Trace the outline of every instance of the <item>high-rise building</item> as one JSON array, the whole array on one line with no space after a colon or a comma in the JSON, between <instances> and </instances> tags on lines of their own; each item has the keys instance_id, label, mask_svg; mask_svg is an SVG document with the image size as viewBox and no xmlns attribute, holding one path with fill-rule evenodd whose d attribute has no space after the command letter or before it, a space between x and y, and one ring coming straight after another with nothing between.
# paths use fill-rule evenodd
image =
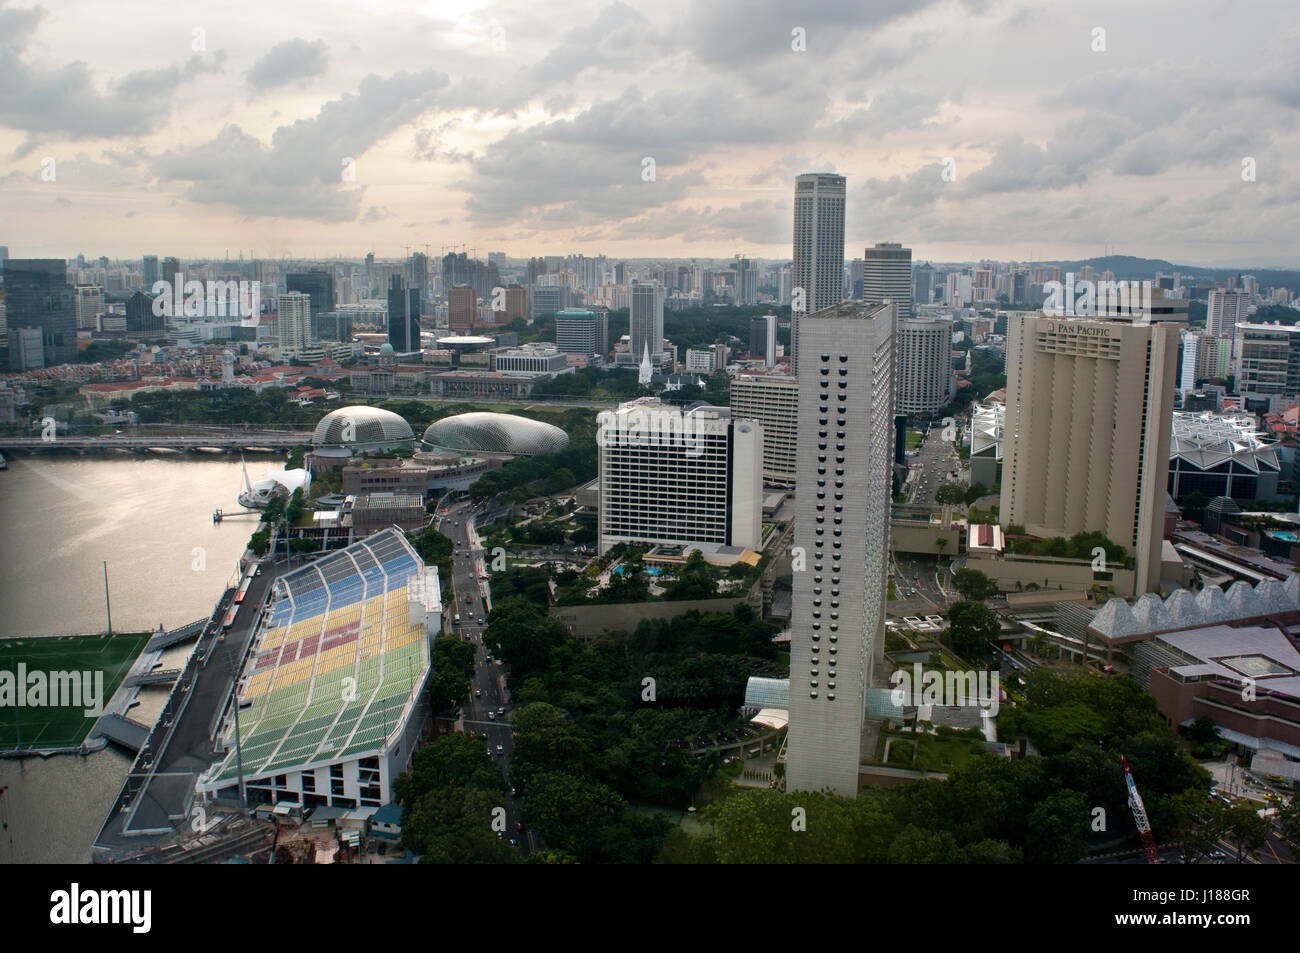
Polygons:
<instances>
[{"instance_id":1,"label":"high-rise building","mask_svg":"<svg viewBox=\"0 0 1300 953\"><path fill-rule=\"evenodd\" d=\"M1181 326L1175 323L1129 323L1117 320L1061 318L1030 312L1012 312L1007 322L1007 399L1000 506L1001 519L1041 538L1068 537L1080 532L1100 532L1132 553L1136 567L1135 595L1159 590L1170 437Z\"/></svg>"},{"instance_id":2,"label":"high-rise building","mask_svg":"<svg viewBox=\"0 0 1300 953\"><path fill-rule=\"evenodd\" d=\"M750 306L757 303L758 287L758 267L752 260L737 256L735 260L736 279L735 283L736 293L736 304L743 306Z\"/></svg>"},{"instance_id":3,"label":"high-rise building","mask_svg":"<svg viewBox=\"0 0 1300 953\"><path fill-rule=\"evenodd\" d=\"M1291 398L1300 396L1300 329L1294 326L1240 322L1235 327L1235 345L1232 351L1231 372L1235 377L1237 393L1251 397L1272 397Z\"/></svg>"},{"instance_id":4,"label":"high-rise building","mask_svg":"<svg viewBox=\"0 0 1300 953\"><path fill-rule=\"evenodd\" d=\"M1186 397L1186 395L1195 391L1196 387L1198 364L1198 347L1201 335L1191 331L1182 331L1181 336L1181 341L1178 390L1181 397Z\"/></svg>"},{"instance_id":5,"label":"high-rise building","mask_svg":"<svg viewBox=\"0 0 1300 953\"><path fill-rule=\"evenodd\" d=\"M177 275L181 268L181 264L179 259L175 257L168 257L163 259L162 266L162 280L165 281L170 289L175 289ZM152 292L152 286L148 286L145 290Z\"/></svg>"},{"instance_id":6,"label":"high-rise building","mask_svg":"<svg viewBox=\"0 0 1300 953\"><path fill-rule=\"evenodd\" d=\"M525 318L529 317L528 300L528 289L518 285L512 285L504 289L504 310L495 312L496 324L508 324L517 318Z\"/></svg>"},{"instance_id":7,"label":"high-rise building","mask_svg":"<svg viewBox=\"0 0 1300 953\"><path fill-rule=\"evenodd\" d=\"M8 329L9 370L18 373L45 367L42 329L37 327L13 327Z\"/></svg>"},{"instance_id":8,"label":"high-rise building","mask_svg":"<svg viewBox=\"0 0 1300 953\"><path fill-rule=\"evenodd\" d=\"M1207 305L1206 330L1213 335L1234 335L1236 324L1248 321L1249 297L1245 292L1219 290L1210 291Z\"/></svg>"},{"instance_id":9,"label":"high-rise building","mask_svg":"<svg viewBox=\"0 0 1300 953\"><path fill-rule=\"evenodd\" d=\"M733 418L730 409L699 405L688 411L652 398L640 398L598 415L599 478L600 484L599 545L602 555L619 542L644 542L679 546L694 543L757 549L761 546L762 470L762 427L754 421Z\"/></svg>"},{"instance_id":10,"label":"high-rise building","mask_svg":"<svg viewBox=\"0 0 1300 953\"><path fill-rule=\"evenodd\" d=\"M454 332L472 330L477 316L477 296L474 289L469 286L457 286L448 289L449 313L449 328Z\"/></svg>"},{"instance_id":11,"label":"high-rise building","mask_svg":"<svg viewBox=\"0 0 1300 953\"><path fill-rule=\"evenodd\" d=\"M75 289L75 296L74 305L76 317L76 326L79 330L97 328L97 316L105 310L105 296L103 287L96 285L78 285Z\"/></svg>"},{"instance_id":12,"label":"high-rise building","mask_svg":"<svg viewBox=\"0 0 1300 953\"><path fill-rule=\"evenodd\" d=\"M900 321L912 317L912 292L911 249L896 243L879 243L865 250L863 281L863 301L868 304L878 304L886 300L898 301Z\"/></svg>"},{"instance_id":13,"label":"high-rise building","mask_svg":"<svg viewBox=\"0 0 1300 953\"><path fill-rule=\"evenodd\" d=\"M52 366L72 360L76 355L76 313L74 289L67 281L66 262L62 259L11 259L4 263L6 318L8 328L39 328L42 334L44 366Z\"/></svg>"},{"instance_id":14,"label":"high-rise building","mask_svg":"<svg viewBox=\"0 0 1300 953\"><path fill-rule=\"evenodd\" d=\"M311 328L311 297L303 292L287 292L278 297L278 344L282 359L291 359L306 349L312 343Z\"/></svg>"},{"instance_id":15,"label":"high-rise building","mask_svg":"<svg viewBox=\"0 0 1300 953\"><path fill-rule=\"evenodd\" d=\"M839 302L843 296L844 246L844 219L847 181L844 176L826 173L805 173L796 177L794 204L791 343L792 373L797 373L798 350L797 343L800 315L821 310Z\"/></svg>"},{"instance_id":16,"label":"high-rise building","mask_svg":"<svg viewBox=\"0 0 1300 953\"><path fill-rule=\"evenodd\" d=\"M388 294L388 342L397 353L411 353L421 348L420 329L420 294L419 289L407 287L400 274L393 274L390 279Z\"/></svg>"},{"instance_id":17,"label":"high-rise building","mask_svg":"<svg viewBox=\"0 0 1300 953\"><path fill-rule=\"evenodd\" d=\"M787 787L793 791L825 789L849 797L857 795L867 691L883 654L894 425L894 355L898 304L869 305L845 302L802 317L797 348L799 417L795 542L808 564L793 574L793 593Z\"/></svg>"},{"instance_id":18,"label":"high-rise building","mask_svg":"<svg viewBox=\"0 0 1300 953\"><path fill-rule=\"evenodd\" d=\"M333 311L335 306L334 282L332 273L318 268L307 272L290 273L286 275L286 289L290 292L300 292L308 295L311 300L311 313L314 317Z\"/></svg>"},{"instance_id":19,"label":"high-rise building","mask_svg":"<svg viewBox=\"0 0 1300 953\"><path fill-rule=\"evenodd\" d=\"M657 283L643 282L632 286L629 327L630 351L639 362L647 348L653 364L660 365L664 358L664 289Z\"/></svg>"},{"instance_id":20,"label":"high-rise building","mask_svg":"<svg viewBox=\"0 0 1300 953\"><path fill-rule=\"evenodd\" d=\"M896 394L898 414L931 414L950 403L956 394L956 377L952 364L952 319L936 317L899 320L896 356Z\"/></svg>"},{"instance_id":21,"label":"high-rise building","mask_svg":"<svg viewBox=\"0 0 1300 953\"><path fill-rule=\"evenodd\" d=\"M538 284L530 286L530 296L531 300L530 311L532 320L544 315L555 314L570 306L570 287L563 285L542 285Z\"/></svg>"},{"instance_id":22,"label":"high-rise building","mask_svg":"<svg viewBox=\"0 0 1300 953\"><path fill-rule=\"evenodd\" d=\"M931 303L933 295L934 275L934 268L927 262L917 267L913 274L913 298L914 306L927 305Z\"/></svg>"},{"instance_id":23,"label":"high-rise building","mask_svg":"<svg viewBox=\"0 0 1300 953\"><path fill-rule=\"evenodd\" d=\"M776 366L776 343L777 317L772 314L751 318L750 327L749 353L752 357L761 358L766 366L770 368Z\"/></svg>"},{"instance_id":24,"label":"high-rise building","mask_svg":"<svg viewBox=\"0 0 1300 953\"><path fill-rule=\"evenodd\" d=\"M161 275L158 256L144 256L142 260L142 285L144 290L152 292L153 284L160 280Z\"/></svg>"},{"instance_id":25,"label":"high-rise building","mask_svg":"<svg viewBox=\"0 0 1300 953\"><path fill-rule=\"evenodd\" d=\"M583 309L564 309L555 315L557 347L561 352L604 357L609 352L608 331L608 315L606 311L595 312Z\"/></svg>"},{"instance_id":26,"label":"high-rise building","mask_svg":"<svg viewBox=\"0 0 1300 953\"><path fill-rule=\"evenodd\" d=\"M132 294L126 303L126 321L125 326L128 334L161 334L164 330L164 318L162 314L155 315L153 311L153 297L143 292L137 291Z\"/></svg>"},{"instance_id":27,"label":"high-rise building","mask_svg":"<svg viewBox=\"0 0 1300 953\"><path fill-rule=\"evenodd\" d=\"M798 385L795 378L784 374L753 374L741 373L732 378L730 385L730 406L734 417L757 420L763 428L763 479L784 484L794 483L797 475Z\"/></svg>"}]
</instances>

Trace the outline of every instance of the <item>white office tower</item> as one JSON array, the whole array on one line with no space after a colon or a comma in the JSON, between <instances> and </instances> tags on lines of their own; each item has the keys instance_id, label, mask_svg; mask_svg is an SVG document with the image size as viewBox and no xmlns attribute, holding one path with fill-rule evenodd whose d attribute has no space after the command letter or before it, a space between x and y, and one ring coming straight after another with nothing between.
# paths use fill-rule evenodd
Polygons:
<instances>
[{"instance_id":1,"label":"white office tower","mask_svg":"<svg viewBox=\"0 0 1300 953\"><path fill-rule=\"evenodd\" d=\"M1181 337L1180 374L1178 390L1182 398L1195 391L1198 366L1198 348L1200 337L1197 333L1189 331L1182 331Z\"/></svg>"},{"instance_id":2,"label":"white office tower","mask_svg":"<svg viewBox=\"0 0 1300 953\"><path fill-rule=\"evenodd\" d=\"M292 357L305 350L310 342L310 296L300 292L287 292L279 295L277 308L278 320L278 344L282 357Z\"/></svg>"},{"instance_id":3,"label":"white office tower","mask_svg":"<svg viewBox=\"0 0 1300 953\"><path fill-rule=\"evenodd\" d=\"M913 315L912 300L913 289L911 268L912 250L897 243L878 243L865 250L863 265L863 301L868 304L878 304L888 300L897 301L899 320L906 320Z\"/></svg>"},{"instance_id":4,"label":"white office tower","mask_svg":"<svg viewBox=\"0 0 1300 953\"><path fill-rule=\"evenodd\" d=\"M1007 339L1007 390L1000 507L1001 519L1041 538L1068 537L1081 532L1101 532L1136 558L1135 596L1159 590L1180 326L1170 321L1141 324L1114 320L1054 317L1020 311L1009 313Z\"/></svg>"},{"instance_id":5,"label":"white office tower","mask_svg":"<svg viewBox=\"0 0 1300 953\"><path fill-rule=\"evenodd\" d=\"M1249 295L1239 291L1212 290L1209 294L1206 319L1206 328L1209 333L1216 336L1233 335L1237 324L1247 321L1249 310Z\"/></svg>"},{"instance_id":6,"label":"white office tower","mask_svg":"<svg viewBox=\"0 0 1300 953\"><path fill-rule=\"evenodd\" d=\"M799 420L795 534L796 557L807 561L793 573L793 596L787 790L831 790L847 797L857 795L866 692L883 654L889 532L894 400L894 354L898 306L845 302L804 317L799 340Z\"/></svg>"},{"instance_id":7,"label":"white office tower","mask_svg":"<svg viewBox=\"0 0 1300 953\"><path fill-rule=\"evenodd\" d=\"M664 355L663 335L664 319L664 289L658 283L643 282L632 286L629 327L630 339L630 353L639 357L648 349L653 364L658 367L663 363Z\"/></svg>"},{"instance_id":8,"label":"white office tower","mask_svg":"<svg viewBox=\"0 0 1300 953\"><path fill-rule=\"evenodd\" d=\"M761 547L762 471L762 428L756 421L733 418L730 409L699 404L688 412L649 396L621 404L617 410L598 413L599 481L599 544L601 555L620 542L644 542L667 545L708 544L757 550Z\"/></svg>"},{"instance_id":9,"label":"white office tower","mask_svg":"<svg viewBox=\"0 0 1300 953\"><path fill-rule=\"evenodd\" d=\"M898 414L930 414L949 404L956 394L956 375L952 365L952 319L933 317L898 321L895 389Z\"/></svg>"},{"instance_id":10,"label":"white office tower","mask_svg":"<svg viewBox=\"0 0 1300 953\"><path fill-rule=\"evenodd\" d=\"M843 297L844 251L844 222L846 191L845 176L826 173L806 173L796 177L794 204L791 341L792 373L797 373L799 325L802 315L821 310L839 302ZM800 294L804 304L800 309Z\"/></svg>"}]
</instances>

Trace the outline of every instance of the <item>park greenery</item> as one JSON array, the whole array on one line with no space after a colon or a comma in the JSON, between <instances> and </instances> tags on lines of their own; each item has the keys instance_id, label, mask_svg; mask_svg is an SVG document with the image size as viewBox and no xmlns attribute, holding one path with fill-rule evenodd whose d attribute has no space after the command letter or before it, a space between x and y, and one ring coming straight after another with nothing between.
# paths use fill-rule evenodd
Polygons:
<instances>
[{"instance_id":1,"label":"park greenery","mask_svg":"<svg viewBox=\"0 0 1300 953\"><path fill-rule=\"evenodd\" d=\"M512 594L497 599L483 639L509 667L512 698L516 704L511 778L525 798L524 817L548 845L585 862L639 862L653 859L667 834L667 822L634 809L633 804L651 804L681 810L718 769L717 754L692 757L692 744L708 747L708 736L734 724L750 674L783 674L772 639L776 629L742 605L731 613L687 613L672 619L642 621L633 632L612 633L587 641L575 638L536 601Z\"/></svg>"},{"instance_id":2,"label":"park greenery","mask_svg":"<svg viewBox=\"0 0 1300 953\"><path fill-rule=\"evenodd\" d=\"M871 787L852 799L818 793L780 794L771 790L737 789L706 809L707 832L699 836L675 830L660 857L667 863L1074 863L1090 851L1136 844L1137 834L1126 805L1126 788L1118 758L1127 757L1140 786L1157 836L1172 839L1186 827L1180 820L1183 805L1207 802L1209 775L1181 753L1176 735L1163 721L1152 698L1133 679L1068 678L1038 670L1029 675L1024 703L1001 712L998 734L1007 740L1026 735L1043 753L1013 761L989 753L968 760L953 770L947 781L929 780L889 788ZM804 830L792 830L791 811L796 806L807 812ZM1104 812L1105 829L1095 831L1092 821L1099 806Z\"/></svg>"}]
</instances>

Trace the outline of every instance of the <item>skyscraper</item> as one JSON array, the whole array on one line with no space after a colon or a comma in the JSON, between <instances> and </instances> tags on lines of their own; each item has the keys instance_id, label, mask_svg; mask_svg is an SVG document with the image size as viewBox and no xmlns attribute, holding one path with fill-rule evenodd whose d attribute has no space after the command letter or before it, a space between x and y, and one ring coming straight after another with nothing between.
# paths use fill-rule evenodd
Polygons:
<instances>
[{"instance_id":1,"label":"skyscraper","mask_svg":"<svg viewBox=\"0 0 1300 953\"><path fill-rule=\"evenodd\" d=\"M899 320L906 320L912 316L912 297L911 248L903 248L899 243L878 243L865 250L863 272L863 300L868 304L878 304L888 299L897 301L899 308Z\"/></svg>"},{"instance_id":2,"label":"skyscraper","mask_svg":"<svg viewBox=\"0 0 1300 953\"><path fill-rule=\"evenodd\" d=\"M769 314L750 319L750 333L749 352L752 357L763 359L765 366L770 368L776 366L776 342L777 316Z\"/></svg>"},{"instance_id":3,"label":"skyscraper","mask_svg":"<svg viewBox=\"0 0 1300 953\"><path fill-rule=\"evenodd\" d=\"M796 556L807 561L793 573L793 596L787 782L788 790L829 790L849 797L857 794L866 696L875 667L883 656L894 420L893 373L897 304L869 306L856 302L844 302L802 317L797 347L799 419L795 532Z\"/></svg>"},{"instance_id":4,"label":"skyscraper","mask_svg":"<svg viewBox=\"0 0 1300 953\"><path fill-rule=\"evenodd\" d=\"M1135 595L1159 590L1170 437L1181 325L1175 322L1141 324L1112 320L1049 317L1035 312L1011 312L1007 323L1007 394L1000 507L1000 518L1042 538L1069 537L1080 532L1101 532L1135 556L1136 564Z\"/></svg>"},{"instance_id":5,"label":"skyscraper","mask_svg":"<svg viewBox=\"0 0 1300 953\"><path fill-rule=\"evenodd\" d=\"M421 349L420 324L419 289L407 287L400 274L393 274L391 278L388 293L388 325L389 341L395 352L408 353Z\"/></svg>"},{"instance_id":6,"label":"skyscraper","mask_svg":"<svg viewBox=\"0 0 1300 953\"><path fill-rule=\"evenodd\" d=\"M453 331L469 331L473 328L477 314L477 297L473 288L468 286L458 286L448 289L449 315L449 329Z\"/></svg>"},{"instance_id":7,"label":"skyscraper","mask_svg":"<svg viewBox=\"0 0 1300 953\"><path fill-rule=\"evenodd\" d=\"M290 359L307 348L312 339L311 332L311 299L307 294L300 292L288 292L278 297L278 346L283 358Z\"/></svg>"},{"instance_id":8,"label":"skyscraper","mask_svg":"<svg viewBox=\"0 0 1300 953\"><path fill-rule=\"evenodd\" d=\"M1248 321L1249 296L1243 292L1219 290L1210 291L1208 298L1206 320L1207 332L1216 336L1235 335L1236 324Z\"/></svg>"},{"instance_id":9,"label":"skyscraper","mask_svg":"<svg viewBox=\"0 0 1300 953\"><path fill-rule=\"evenodd\" d=\"M6 315L8 328L37 328L41 330L45 367L71 361L76 355L76 314L74 289L67 281L66 262L62 259L9 259L4 265Z\"/></svg>"},{"instance_id":10,"label":"skyscraper","mask_svg":"<svg viewBox=\"0 0 1300 953\"><path fill-rule=\"evenodd\" d=\"M847 181L844 176L826 173L805 173L796 177L794 204L791 343L792 373L797 373L798 349L797 344L801 314L819 311L839 302L843 296L844 248L844 219ZM803 307L798 307L801 296Z\"/></svg>"},{"instance_id":11,"label":"skyscraper","mask_svg":"<svg viewBox=\"0 0 1300 953\"><path fill-rule=\"evenodd\" d=\"M898 414L931 414L948 404L956 394L956 377L952 364L952 319L937 318L916 318L899 321L896 363L896 410Z\"/></svg>"},{"instance_id":12,"label":"skyscraper","mask_svg":"<svg viewBox=\"0 0 1300 953\"><path fill-rule=\"evenodd\" d=\"M927 305L932 301L932 292L934 280L934 270L928 262L919 266L915 271L913 277L913 298L914 306ZM1016 300L1013 296L1012 301Z\"/></svg>"},{"instance_id":13,"label":"skyscraper","mask_svg":"<svg viewBox=\"0 0 1300 953\"><path fill-rule=\"evenodd\" d=\"M142 260L142 286L145 291L152 291L153 286L160 278L160 274L159 260L157 256L144 256Z\"/></svg>"},{"instance_id":14,"label":"skyscraper","mask_svg":"<svg viewBox=\"0 0 1300 953\"><path fill-rule=\"evenodd\" d=\"M664 353L663 335L664 319L664 289L656 283L642 282L632 286L629 328L630 340L630 351L639 361L647 348L653 364L662 364Z\"/></svg>"},{"instance_id":15,"label":"skyscraper","mask_svg":"<svg viewBox=\"0 0 1300 953\"><path fill-rule=\"evenodd\" d=\"M760 423L763 433L763 475L765 479L781 483L793 483L797 477L798 395L797 381L789 375L777 373L740 373L731 379L729 401L734 417L754 419Z\"/></svg>"},{"instance_id":16,"label":"skyscraper","mask_svg":"<svg viewBox=\"0 0 1300 953\"><path fill-rule=\"evenodd\" d=\"M311 300L311 313L314 319L322 314L333 311L335 306L334 285L333 275L329 272L321 269L314 269L307 272L290 273L286 275L286 290L290 292L300 292L308 295Z\"/></svg>"},{"instance_id":17,"label":"skyscraper","mask_svg":"<svg viewBox=\"0 0 1300 953\"><path fill-rule=\"evenodd\" d=\"M173 289L175 288L176 277L181 267L179 258L174 257L166 257L162 263L162 280L168 283L169 287ZM152 285L143 289L152 293Z\"/></svg>"}]
</instances>

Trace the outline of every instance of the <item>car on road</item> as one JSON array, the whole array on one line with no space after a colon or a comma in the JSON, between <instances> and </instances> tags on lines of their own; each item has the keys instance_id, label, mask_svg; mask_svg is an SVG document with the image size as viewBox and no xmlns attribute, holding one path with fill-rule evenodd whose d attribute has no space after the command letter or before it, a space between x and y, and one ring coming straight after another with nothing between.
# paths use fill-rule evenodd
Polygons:
<instances>
[{"instance_id":1,"label":"car on road","mask_svg":"<svg viewBox=\"0 0 1300 953\"><path fill-rule=\"evenodd\" d=\"M481 689L480 689L475 688L475 697L481 697L482 695Z\"/></svg>"},{"instance_id":2,"label":"car on road","mask_svg":"<svg viewBox=\"0 0 1300 953\"><path fill-rule=\"evenodd\" d=\"M487 714L489 720L495 720L496 716L496 712L490 711Z\"/></svg>"},{"instance_id":3,"label":"car on road","mask_svg":"<svg viewBox=\"0 0 1300 953\"><path fill-rule=\"evenodd\" d=\"M497 743L496 748L496 753L500 754L504 753L503 745Z\"/></svg>"},{"instance_id":4,"label":"car on road","mask_svg":"<svg viewBox=\"0 0 1300 953\"><path fill-rule=\"evenodd\" d=\"M518 797L517 789L513 785L509 791L510 797Z\"/></svg>"}]
</instances>

